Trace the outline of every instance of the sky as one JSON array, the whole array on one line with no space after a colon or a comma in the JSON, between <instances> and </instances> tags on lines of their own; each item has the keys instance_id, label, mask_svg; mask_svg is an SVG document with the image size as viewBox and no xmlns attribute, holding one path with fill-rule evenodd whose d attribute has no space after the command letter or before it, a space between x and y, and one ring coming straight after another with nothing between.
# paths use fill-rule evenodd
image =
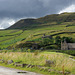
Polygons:
<instances>
[{"instance_id":1,"label":"sky","mask_svg":"<svg viewBox=\"0 0 75 75\"><path fill-rule=\"evenodd\" d=\"M52 14L59 14L65 12L75 12L75 0L0 0L0 29L4 29L12 25L19 20L23 18L23 19L26 18L24 19L29 18L37 18Z\"/></svg>"}]
</instances>

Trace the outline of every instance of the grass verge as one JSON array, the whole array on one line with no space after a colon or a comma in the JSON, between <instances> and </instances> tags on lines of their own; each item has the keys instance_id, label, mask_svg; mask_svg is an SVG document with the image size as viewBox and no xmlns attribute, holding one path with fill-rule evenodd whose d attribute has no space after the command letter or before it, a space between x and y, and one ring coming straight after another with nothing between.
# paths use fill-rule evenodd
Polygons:
<instances>
[{"instance_id":1,"label":"grass verge","mask_svg":"<svg viewBox=\"0 0 75 75\"><path fill-rule=\"evenodd\" d=\"M35 65L42 65L43 66L47 63L44 61L48 60L52 60L51 61L55 62L55 64L50 66L51 67L46 66L47 68L52 69L59 71L62 71L63 69L63 64L64 66L64 71L67 72L72 72L70 73L75 74L75 61L74 61L68 57L70 56L70 55L62 53L53 52L49 52L46 51L42 52L36 52L38 53L32 52L34 53L28 52L14 52L0 53L0 58L7 61L9 60L13 60L15 62L20 62L22 65L23 63ZM35 67L33 68L29 68L23 67L25 68L13 66L13 64L8 65L3 63L0 63L0 66L3 66L13 68L24 70L29 71L40 73L46 75L61 75L59 74L54 72L50 72L43 70L40 69Z\"/></svg>"}]
</instances>

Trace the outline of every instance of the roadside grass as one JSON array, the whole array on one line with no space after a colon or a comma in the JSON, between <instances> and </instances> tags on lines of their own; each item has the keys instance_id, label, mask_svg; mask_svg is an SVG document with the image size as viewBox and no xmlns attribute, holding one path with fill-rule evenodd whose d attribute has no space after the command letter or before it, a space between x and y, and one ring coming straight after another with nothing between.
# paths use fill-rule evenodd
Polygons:
<instances>
[{"instance_id":1,"label":"roadside grass","mask_svg":"<svg viewBox=\"0 0 75 75\"><path fill-rule=\"evenodd\" d=\"M54 61L54 65L50 66L52 67L46 67L52 69L59 71L62 71L64 65L64 68L65 72L72 72L70 73L75 74L75 61L74 61L71 59L70 59L68 54L60 53L52 52L48 52L44 51L46 52L38 52L36 55L35 52L31 53L32 52L12 52L0 53L0 58L2 58L4 60L13 60L15 62L19 62L29 64L35 65L39 65L44 66L46 64L45 61L48 60ZM33 71L35 72L36 71L37 73L38 69L36 67L35 69L33 68L30 69L32 70L28 69L31 71L35 70ZM42 72L45 73L49 73L47 72ZM28 70L27 68L23 68L26 69ZM40 70L39 72L41 72ZM56 75L56 73L54 74ZM12 68L12 65L11 66Z\"/></svg>"},{"instance_id":2,"label":"roadside grass","mask_svg":"<svg viewBox=\"0 0 75 75\"><path fill-rule=\"evenodd\" d=\"M18 67L11 65L7 65L3 63L0 63L0 66L4 66L5 67L17 69L27 71L31 72L35 72L39 74L39 73L45 75L60 75L60 74L53 72L49 72L42 70L41 70L38 68L29 68L23 67L25 68L19 67ZM63 75L62 73L61 75Z\"/></svg>"}]
</instances>

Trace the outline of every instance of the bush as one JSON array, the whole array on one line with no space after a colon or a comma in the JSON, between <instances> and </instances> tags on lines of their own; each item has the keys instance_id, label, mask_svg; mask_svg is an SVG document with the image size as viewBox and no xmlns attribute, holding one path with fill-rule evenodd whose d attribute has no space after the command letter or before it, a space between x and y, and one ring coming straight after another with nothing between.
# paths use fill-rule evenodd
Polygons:
<instances>
[{"instance_id":1,"label":"bush","mask_svg":"<svg viewBox=\"0 0 75 75\"><path fill-rule=\"evenodd\" d=\"M7 49L9 49L9 50L14 48L12 47L14 46L8 46Z\"/></svg>"},{"instance_id":2,"label":"bush","mask_svg":"<svg viewBox=\"0 0 75 75\"><path fill-rule=\"evenodd\" d=\"M43 48L47 49L57 49L58 48L57 45L49 45Z\"/></svg>"},{"instance_id":3,"label":"bush","mask_svg":"<svg viewBox=\"0 0 75 75\"><path fill-rule=\"evenodd\" d=\"M59 46L61 43L61 37L60 36L56 36L55 39L55 43Z\"/></svg>"},{"instance_id":4,"label":"bush","mask_svg":"<svg viewBox=\"0 0 75 75\"><path fill-rule=\"evenodd\" d=\"M62 41L64 42L64 38L67 42L68 43L73 43L73 39L70 37L62 37Z\"/></svg>"},{"instance_id":5,"label":"bush","mask_svg":"<svg viewBox=\"0 0 75 75\"><path fill-rule=\"evenodd\" d=\"M38 55L39 53L39 51L37 49L34 53L34 55Z\"/></svg>"},{"instance_id":6,"label":"bush","mask_svg":"<svg viewBox=\"0 0 75 75\"><path fill-rule=\"evenodd\" d=\"M29 52L31 52L31 49L26 50Z\"/></svg>"},{"instance_id":7,"label":"bush","mask_svg":"<svg viewBox=\"0 0 75 75\"><path fill-rule=\"evenodd\" d=\"M15 48L23 48L28 47L32 47L32 42L24 42L26 43L21 43L15 46Z\"/></svg>"},{"instance_id":8,"label":"bush","mask_svg":"<svg viewBox=\"0 0 75 75\"><path fill-rule=\"evenodd\" d=\"M60 52L64 53L75 56L75 50L60 50Z\"/></svg>"},{"instance_id":9,"label":"bush","mask_svg":"<svg viewBox=\"0 0 75 75\"><path fill-rule=\"evenodd\" d=\"M53 44L53 39L45 38L41 41L40 46L46 46L50 44Z\"/></svg>"}]
</instances>

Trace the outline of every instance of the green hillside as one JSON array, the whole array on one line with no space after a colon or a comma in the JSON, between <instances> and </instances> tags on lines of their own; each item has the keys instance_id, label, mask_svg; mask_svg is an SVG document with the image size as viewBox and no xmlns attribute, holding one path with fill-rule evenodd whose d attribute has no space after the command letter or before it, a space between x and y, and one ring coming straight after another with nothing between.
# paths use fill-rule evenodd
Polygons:
<instances>
[{"instance_id":1,"label":"green hillside","mask_svg":"<svg viewBox=\"0 0 75 75\"><path fill-rule=\"evenodd\" d=\"M51 36L55 37L59 35L61 37L65 37L63 36L68 37L74 38L73 39L74 41L75 37L75 13L61 13L63 14L59 14L47 15L47 16L36 19L23 19L19 21L10 27L4 30L0 30L0 47L1 49L5 49L8 48L8 47L13 45L14 46L18 45L16 44L25 43L27 41L33 41L38 42L39 40L43 40L40 38L44 35L42 34L49 35L53 35Z\"/></svg>"},{"instance_id":2,"label":"green hillside","mask_svg":"<svg viewBox=\"0 0 75 75\"><path fill-rule=\"evenodd\" d=\"M50 26L55 25L62 24L63 22L74 22L75 20L75 13L61 13L63 14L59 14L47 15L47 16L36 19L31 19L33 18L29 19L31 18L27 19L23 19L19 21L7 29L25 29L38 28L44 26L48 26L52 25ZM75 23L71 23L73 24Z\"/></svg>"}]
</instances>

